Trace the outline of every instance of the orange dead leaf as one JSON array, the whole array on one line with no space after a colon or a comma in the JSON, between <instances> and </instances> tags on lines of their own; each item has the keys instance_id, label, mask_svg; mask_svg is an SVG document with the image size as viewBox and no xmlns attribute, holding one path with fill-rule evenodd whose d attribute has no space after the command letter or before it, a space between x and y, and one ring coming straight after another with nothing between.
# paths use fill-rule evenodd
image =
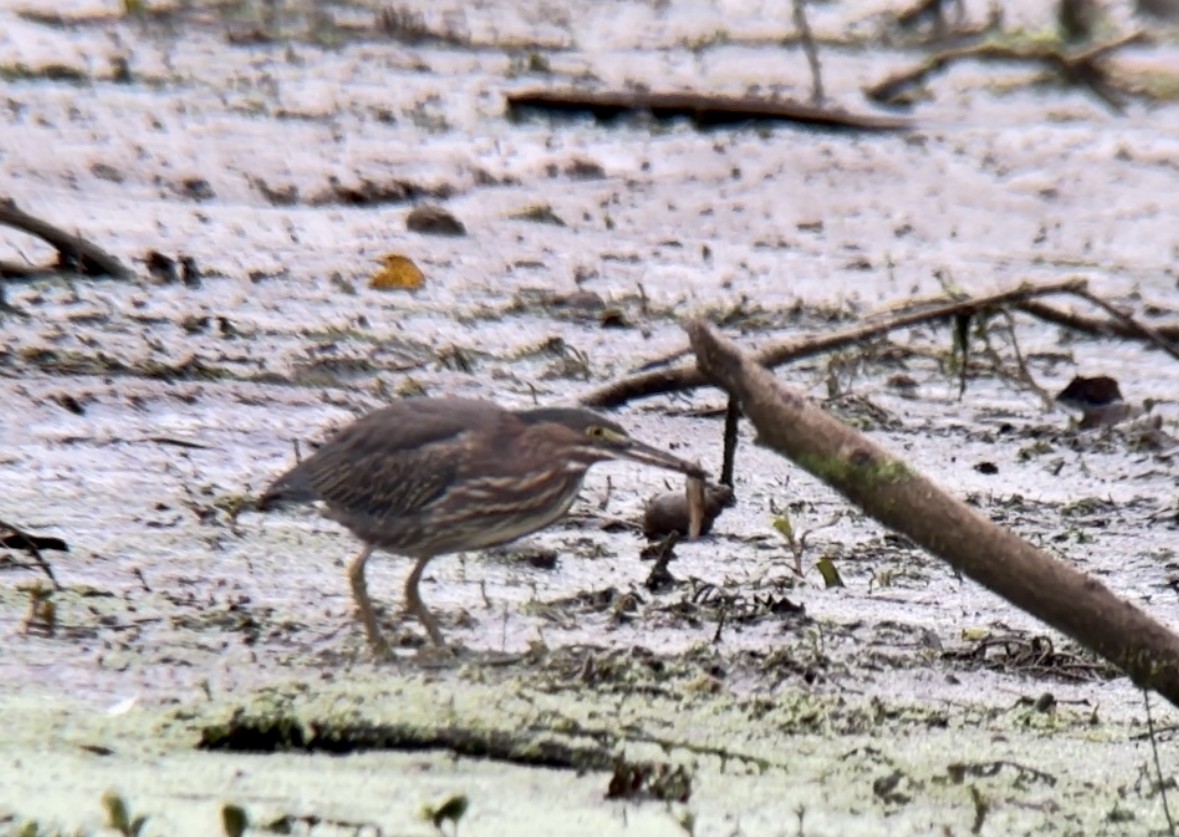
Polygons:
<instances>
[{"instance_id":1,"label":"orange dead leaf","mask_svg":"<svg viewBox=\"0 0 1179 837\"><path fill-rule=\"evenodd\" d=\"M425 278L423 272L410 258L399 254L390 253L383 256L383 266L370 277L369 288L380 290L414 290L423 286Z\"/></svg>"}]
</instances>

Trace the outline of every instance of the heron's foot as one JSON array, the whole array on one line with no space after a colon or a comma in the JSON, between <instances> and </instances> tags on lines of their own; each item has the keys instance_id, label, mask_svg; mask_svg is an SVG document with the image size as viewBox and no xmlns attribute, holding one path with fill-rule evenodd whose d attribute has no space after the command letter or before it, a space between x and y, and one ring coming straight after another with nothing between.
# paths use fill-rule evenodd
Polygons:
<instances>
[{"instance_id":1,"label":"heron's foot","mask_svg":"<svg viewBox=\"0 0 1179 837\"><path fill-rule=\"evenodd\" d=\"M462 646L451 646L444 644L433 644L420 647L416 653L415 660L420 667L431 669L442 669L456 667L461 664L466 653Z\"/></svg>"},{"instance_id":2,"label":"heron's foot","mask_svg":"<svg viewBox=\"0 0 1179 837\"><path fill-rule=\"evenodd\" d=\"M359 608L359 614L364 630L367 645L372 656L378 663L394 659L394 652L381 629L375 613L371 608Z\"/></svg>"},{"instance_id":3,"label":"heron's foot","mask_svg":"<svg viewBox=\"0 0 1179 837\"><path fill-rule=\"evenodd\" d=\"M444 649L448 647L444 636L439 626L436 618L421 601L418 599L410 602L407 608L407 615L416 619L425 630L433 647L439 649Z\"/></svg>"},{"instance_id":4,"label":"heron's foot","mask_svg":"<svg viewBox=\"0 0 1179 837\"><path fill-rule=\"evenodd\" d=\"M530 664L540 664L548 655L549 649L542 640L530 641L527 650L517 652L495 651L478 652L477 657L471 661L482 666L509 666L524 662Z\"/></svg>"},{"instance_id":5,"label":"heron's foot","mask_svg":"<svg viewBox=\"0 0 1179 837\"><path fill-rule=\"evenodd\" d=\"M374 637L371 633L368 637L368 644L371 652L376 662L386 662L391 661L396 657L392 648L382 635L379 634Z\"/></svg>"},{"instance_id":6,"label":"heron's foot","mask_svg":"<svg viewBox=\"0 0 1179 837\"><path fill-rule=\"evenodd\" d=\"M423 668L432 669L454 668L459 666L494 667L512 666L532 658L530 652L513 653L471 650L461 647L424 646L417 651L416 663Z\"/></svg>"},{"instance_id":7,"label":"heron's foot","mask_svg":"<svg viewBox=\"0 0 1179 837\"><path fill-rule=\"evenodd\" d=\"M531 652L502 652L488 651L475 653L470 657L469 662L477 666L490 667L502 667L511 666L532 659Z\"/></svg>"}]
</instances>

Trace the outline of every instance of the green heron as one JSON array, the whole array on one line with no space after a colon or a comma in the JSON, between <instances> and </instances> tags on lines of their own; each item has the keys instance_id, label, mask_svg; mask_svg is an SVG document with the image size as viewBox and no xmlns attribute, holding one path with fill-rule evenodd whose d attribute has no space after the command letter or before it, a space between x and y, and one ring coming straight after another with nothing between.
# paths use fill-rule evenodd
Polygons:
<instances>
[{"instance_id":1,"label":"green heron","mask_svg":"<svg viewBox=\"0 0 1179 837\"><path fill-rule=\"evenodd\" d=\"M543 408L513 411L487 401L454 398L414 397L372 412L342 429L312 455L275 480L258 501L260 511L278 503L323 501L327 515L349 529L365 545L347 569L353 595L370 644L379 657L388 654L366 587L365 564L375 548L416 559L405 585L406 608L419 620L435 646L444 646L443 634L419 594L418 585L425 566L437 555L501 545L546 527L564 515L578 493L587 470L598 461L628 459L697 477L705 476L700 468L629 437L619 424L582 408Z\"/></svg>"}]
</instances>

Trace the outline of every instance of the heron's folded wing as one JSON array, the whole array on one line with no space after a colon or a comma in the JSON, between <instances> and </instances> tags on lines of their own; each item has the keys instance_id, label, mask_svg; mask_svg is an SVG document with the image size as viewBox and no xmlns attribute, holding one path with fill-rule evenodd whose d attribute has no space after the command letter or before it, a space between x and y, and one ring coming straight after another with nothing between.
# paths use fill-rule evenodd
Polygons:
<instances>
[{"instance_id":1,"label":"heron's folded wing","mask_svg":"<svg viewBox=\"0 0 1179 837\"><path fill-rule=\"evenodd\" d=\"M356 511L368 513L378 504L384 514L409 514L429 504L451 483L462 458L461 436L473 428L494 427L507 413L493 403L462 399L434 398L405 400L373 412L344 427L317 452L275 480L258 501L260 511L280 502L309 502L321 499L342 510L356 506Z\"/></svg>"}]
</instances>

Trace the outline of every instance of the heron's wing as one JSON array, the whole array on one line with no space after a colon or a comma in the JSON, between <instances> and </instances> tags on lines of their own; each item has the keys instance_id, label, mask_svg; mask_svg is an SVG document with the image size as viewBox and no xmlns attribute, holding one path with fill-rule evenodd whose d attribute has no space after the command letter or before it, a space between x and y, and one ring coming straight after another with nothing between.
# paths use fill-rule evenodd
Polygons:
<instances>
[{"instance_id":1,"label":"heron's wing","mask_svg":"<svg viewBox=\"0 0 1179 837\"><path fill-rule=\"evenodd\" d=\"M466 461L463 434L474 429L494 428L507 413L490 402L433 398L406 400L367 415L341 430L314 454L276 480L261 497L257 506L263 509L279 501L306 502L320 499L339 512L374 519L414 514L444 494Z\"/></svg>"},{"instance_id":2,"label":"heron's wing","mask_svg":"<svg viewBox=\"0 0 1179 837\"><path fill-rule=\"evenodd\" d=\"M509 413L492 402L457 398L409 398L370 413L344 428L331 440L329 444L359 439L389 451L411 450L452 439L467 430L494 429Z\"/></svg>"},{"instance_id":3,"label":"heron's wing","mask_svg":"<svg viewBox=\"0 0 1179 837\"><path fill-rule=\"evenodd\" d=\"M367 445L362 439L357 445L348 447L334 446L324 449L299 467L307 469L308 480L317 498L339 513L376 520L415 514L439 498L454 482L457 466L452 450L461 445L461 438L457 435L449 439L437 440L419 447L397 450L378 444Z\"/></svg>"}]
</instances>

